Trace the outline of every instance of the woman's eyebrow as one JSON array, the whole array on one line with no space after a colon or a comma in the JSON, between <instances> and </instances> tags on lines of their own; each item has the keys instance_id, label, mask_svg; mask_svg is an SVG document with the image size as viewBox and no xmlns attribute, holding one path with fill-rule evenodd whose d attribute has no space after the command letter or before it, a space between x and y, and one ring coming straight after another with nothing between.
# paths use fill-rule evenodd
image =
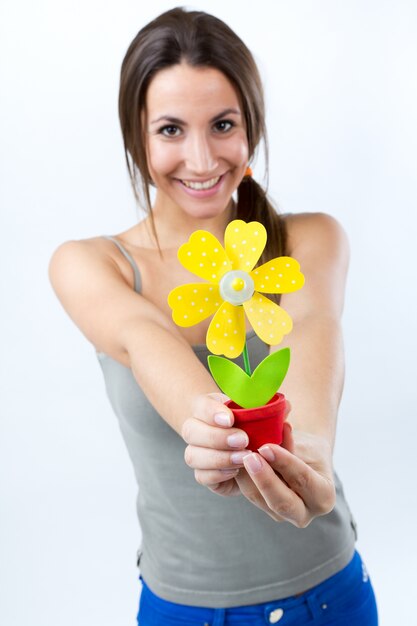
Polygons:
<instances>
[{"instance_id":1,"label":"woman's eyebrow","mask_svg":"<svg viewBox=\"0 0 417 626\"><path fill-rule=\"evenodd\" d=\"M211 123L223 118L228 115L233 114L240 116L241 116L241 114L240 110L233 108L227 108L219 114L210 120Z\"/></svg>"},{"instance_id":2,"label":"woman's eyebrow","mask_svg":"<svg viewBox=\"0 0 417 626\"><path fill-rule=\"evenodd\" d=\"M154 124L161 121L165 121L174 124L182 125L184 126L188 124L179 118L168 115L163 115L150 122L150 124ZM227 108L218 114L210 120L210 123L213 123L219 120L228 115L232 114L236 115L241 116L241 112L237 109L233 108Z\"/></svg>"}]
</instances>

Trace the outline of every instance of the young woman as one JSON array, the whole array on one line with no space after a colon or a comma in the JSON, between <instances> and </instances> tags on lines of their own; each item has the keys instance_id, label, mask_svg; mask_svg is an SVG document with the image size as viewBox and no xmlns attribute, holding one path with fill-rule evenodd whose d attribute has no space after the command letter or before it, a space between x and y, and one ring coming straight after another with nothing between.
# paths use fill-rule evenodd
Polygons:
<instances>
[{"instance_id":1,"label":"young woman","mask_svg":"<svg viewBox=\"0 0 417 626\"><path fill-rule=\"evenodd\" d=\"M266 144L262 85L252 55L240 39L221 20L201 12L173 9L149 23L133 40L122 63L119 109L127 162L135 195L148 211L147 218L117 236L66 242L56 250L49 266L52 284L65 309L96 349L111 403L118 418L139 483L138 512L143 538L139 557L142 583L139 626L154 624L298 624L378 624L372 585L355 547L356 529L338 478L331 465L337 412L343 385L343 354L340 324L348 259L347 239L337 221L323 214L278 215L247 169L262 138ZM209 318L194 327L180 328L173 323L166 298L173 288L196 279L177 262L177 250L197 228L209 231L222 241L226 225L234 218L264 223L268 234L267 247L260 262L288 253L299 261L306 278L304 289L280 300L293 319L293 331L282 345L291 345L292 363L283 390L290 403L283 446L270 445L249 452L246 433L233 427L233 418L207 369L205 339ZM247 321L247 342L255 366L271 349L256 336ZM151 203L150 187L156 191Z\"/></svg>"}]
</instances>

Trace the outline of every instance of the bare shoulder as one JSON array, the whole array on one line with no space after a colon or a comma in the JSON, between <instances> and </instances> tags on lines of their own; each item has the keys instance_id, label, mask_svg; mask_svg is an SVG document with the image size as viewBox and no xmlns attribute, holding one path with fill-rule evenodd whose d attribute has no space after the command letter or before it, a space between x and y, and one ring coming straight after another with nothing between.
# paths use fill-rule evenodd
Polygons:
<instances>
[{"instance_id":1,"label":"bare shoulder","mask_svg":"<svg viewBox=\"0 0 417 626\"><path fill-rule=\"evenodd\" d=\"M347 235L344 229L338 220L328 214L316 212L317 213L308 213L292 214L285 216L285 220L288 234L288 245L289 255L296 255L301 252L307 251L311 254L315 253L324 257L331 256L339 257L341 261L348 262L349 254L349 245Z\"/></svg>"},{"instance_id":2,"label":"bare shoulder","mask_svg":"<svg viewBox=\"0 0 417 626\"><path fill-rule=\"evenodd\" d=\"M49 275L52 285L56 291L65 288L65 285L72 282L85 273L93 273L96 271L108 273L117 279L123 280L127 285L131 284L129 273L120 262L115 253L115 245L102 237L93 237L93 238L74 240L69 240L61 244L54 252L49 263Z\"/></svg>"},{"instance_id":3,"label":"bare shoulder","mask_svg":"<svg viewBox=\"0 0 417 626\"><path fill-rule=\"evenodd\" d=\"M349 262L349 248L347 236L341 224L334 218L324 213L303 213L285 216L288 236L288 254L296 259L300 264L301 270L305 276L305 285L300 291L288 298L288 306L294 308L300 317L321 311L327 315L331 314L340 317L343 307L346 280ZM287 307L287 299L284 293L282 300Z\"/></svg>"},{"instance_id":4,"label":"bare shoulder","mask_svg":"<svg viewBox=\"0 0 417 626\"><path fill-rule=\"evenodd\" d=\"M289 214L284 217L288 235L288 247L290 255L301 248L315 249L326 248L334 251L338 250L341 255L349 255L349 245L347 235L343 227L337 219L325 213L316 212L314 213L309 213Z\"/></svg>"},{"instance_id":5,"label":"bare shoulder","mask_svg":"<svg viewBox=\"0 0 417 626\"><path fill-rule=\"evenodd\" d=\"M97 350L104 352L128 366L129 343L134 339L138 329L144 328L149 320L171 329L173 323L155 306L133 289L133 273L129 264L118 250L114 243L101 237L89 239L66 241L55 250L49 264L49 278L57 296L67 313Z\"/></svg>"}]
</instances>

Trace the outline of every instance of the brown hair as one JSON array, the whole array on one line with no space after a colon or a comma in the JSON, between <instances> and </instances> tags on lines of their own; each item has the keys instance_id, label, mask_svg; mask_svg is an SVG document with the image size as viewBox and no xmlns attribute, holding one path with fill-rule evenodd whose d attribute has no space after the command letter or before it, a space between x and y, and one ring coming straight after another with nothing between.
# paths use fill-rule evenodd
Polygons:
<instances>
[{"instance_id":1,"label":"brown hair","mask_svg":"<svg viewBox=\"0 0 417 626\"><path fill-rule=\"evenodd\" d=\"M152 214L149 187L152 182L148 169L145 145L145 134L140 115L145 106L147 89L152 79L158 71L184 61L193 67L212 67L222 72L236 89L241 100L246 127L250 160L253 156L262 138L264 142L266 168L267 170L267 143L263 91L260 76L252 54L238 36L220 19L200 11L187 11L182 8L175 8L164 13L142 28L130 44L122 64L119 97L119 114L127 165L134 194L138 204L143 199L151 217L154 234L157 240ZM284 223L271 204L263 188L251 177L244 177L238 188L237 218L246 221L261 221L267 230L268 244L259 262L263 263L286 252L286 235Z\"/></svg>"}]
</instances>

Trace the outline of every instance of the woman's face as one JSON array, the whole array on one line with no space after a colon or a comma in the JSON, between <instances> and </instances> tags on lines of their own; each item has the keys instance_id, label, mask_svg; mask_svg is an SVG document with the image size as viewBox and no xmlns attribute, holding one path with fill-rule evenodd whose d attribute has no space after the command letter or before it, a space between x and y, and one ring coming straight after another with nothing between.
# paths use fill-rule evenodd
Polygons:
<instances>
[{"instance_id":1,"label":"woman's face","mask_svg":"<svg viewBox=\"0 0 417 626\"><path fill-rule=\"evenodd\" d=\"M149 85L146 102L145 122L147 134L146 146L149 172L157 188L155 209L168 206L173 207L194 218L209 218L221 214L230 204L231 196L244 175L248 160L248 145L242 110L237 93L227 78L218 70L206 67L196 68L182 63L158 72Z\"/></svg>"}]
</instances>

